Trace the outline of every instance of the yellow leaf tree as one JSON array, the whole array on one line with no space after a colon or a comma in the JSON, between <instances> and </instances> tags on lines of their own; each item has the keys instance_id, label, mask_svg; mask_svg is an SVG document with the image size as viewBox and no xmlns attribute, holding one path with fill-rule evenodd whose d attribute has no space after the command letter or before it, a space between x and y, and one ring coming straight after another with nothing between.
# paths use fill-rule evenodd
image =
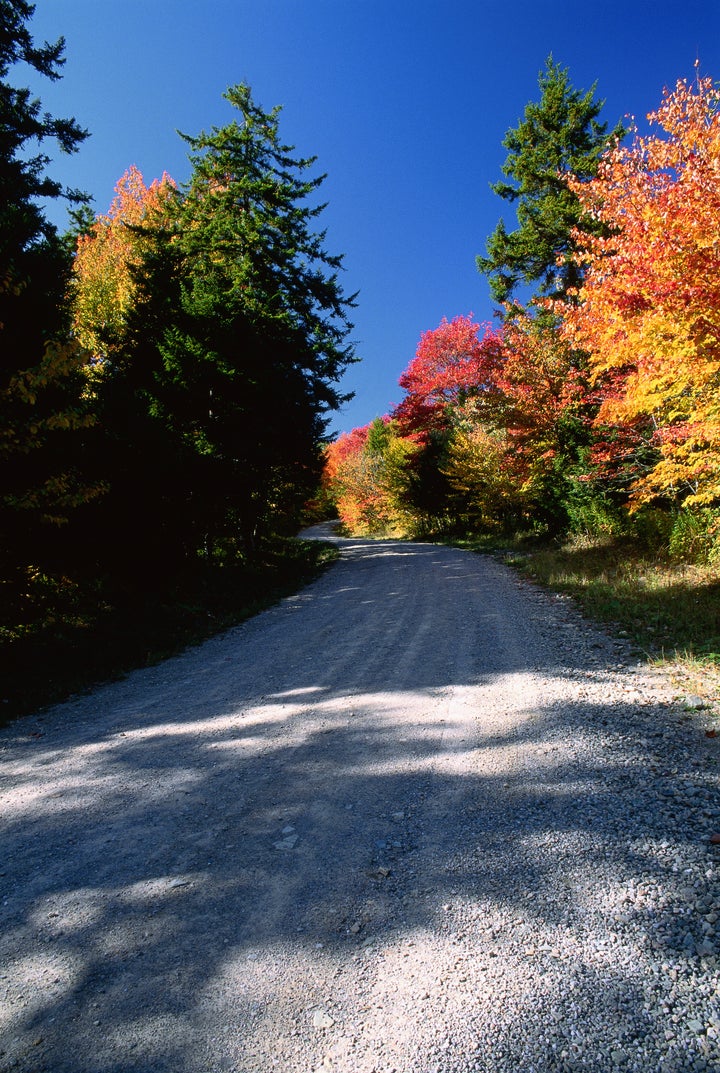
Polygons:
<instances>
[{"instance_id":1,"label":"yellow leaf tree","mask_svg":"<svg viewBox=\"0 0 720 1073\"><path fill-rule=\"evenodd\" d=\"M666 92L658 110L650 115L651 133L605 155L597 180L570 183L586 209L605 226L605 237L576 234L585 268L584 281L578 292L556 308L563 314L565 335L573 346L588 351L591 376L603 394L596 425L612 432L603 439L606 456L621 451L639 458L642 445L645 450L632 475L629 504L634 508L656 499L692 507L720 502L720 131L719 92L708 78L698 78L694 85L680 80L672 92Z\"/></svg>"},{"instance_id":2,"label":"yellow leaf tree","mask_svg":"<svg viewBox=\"0 0 720 1073\"><path fill-rule=\"evenodd\" d=\"M89 232L80 236L75 260L72 293L74 315L73 326L76 338L97 364L117 351L122 343L128 315L133 303L136 287L133 271L140 263L144 231L165 226L176 188L172 179L165 174L147 187L140 171L133 165L124 174L116 185L114 198L107 213L97 217Z\"/></svg>"}]
</instances>

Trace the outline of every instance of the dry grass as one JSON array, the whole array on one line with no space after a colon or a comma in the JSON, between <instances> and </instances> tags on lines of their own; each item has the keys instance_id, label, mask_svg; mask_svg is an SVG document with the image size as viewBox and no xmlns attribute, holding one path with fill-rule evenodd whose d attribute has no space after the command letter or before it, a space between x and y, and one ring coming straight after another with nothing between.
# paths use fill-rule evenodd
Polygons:
<instances>
[{"instance_id":1,"label":"dry grass","mask_svg":"<svg viewBox=\"0 0 720 1073\"><path fill-rule=\"evenodd\" d=\"M607 625L628 638L650 661L662 663L682 681L684 690L720 700L720 567L656 560L639 554L631 544L623 542L586 542L511 554L507 561L548 588L570 594L590 617Z\"/></svg>"}]
</instances>

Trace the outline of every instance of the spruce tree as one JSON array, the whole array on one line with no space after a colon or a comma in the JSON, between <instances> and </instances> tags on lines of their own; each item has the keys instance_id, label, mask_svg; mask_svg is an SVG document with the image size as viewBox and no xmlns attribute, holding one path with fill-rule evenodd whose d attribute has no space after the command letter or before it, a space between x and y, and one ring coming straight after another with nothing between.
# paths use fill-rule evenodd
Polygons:
<instances>
[{"instance_id":1,"label":"spruce tree","mask_svg":"<svg viewBox=\"0 0 720 1073\"><path fill-rule=\"evenodd\" d=\"M57 526L63 524L72 508L94 494L78 477L78 433L90 420L83 394L82 359L68 335L68 312L65 298L71 263L69 250L43 212L42 200L63 197L76 204L86 199L78 192L64 189L47 171L51 161L45 150L47 143L54 143L62 152L73 153L87 135L74 120L51 117L27 89L10 84L11 71L22 62L50 80L58 80L63 62L64 41L36 46L27 27L35 6L22 0L0 0L0 569L4 578L17 566L37 561L57 543Z\"/></svg>"},{"instance_id":2,"label":"spruce tree","mask_svg":"<svg viewBox=\"0 0 720 1073\"><path fill-rule=\"evenodd\" d=\"M354 299L345 297L339 279L342 259L326 252L324 233L315 227L323 208L316 197L324 176L309 176L315 159L299 158L279 137L278 108L268 113L254 103L249 86L237 85L224 95L241 115L227 126L185 138L190 148L191 177L176 199L174 214L166 229L147 233L143 258L136 272L137 300L128 321L127 345L108 386L108 399L118 389L133 397L146 414L139 426L158 438L158 449L138 460L137 486L163 540L182 544L186 555L225 534L240 533L250 554L265 530L296 524L299 508L315 485L327 415L346 399L337 385L345 368L354 358L348 314ZM168 462L174 456L177 462L171 475Z\"/></svg>"},{"instance_id":3,"label":"spruce tree","mask_svg":"<svg viewBox=\"0 0 720 1073\"><path fill-rule=\"evenodd\" d=\"M587 93L573 89L567 72L549 57L539 76L540 101L528 103L519 125L507 132L503 145L509 152L501 171L510 179L492 184L493 191L506 201L516 206L517 229L508 231L502 218L486 244L486 256L477 256L478 270L488 277L493 298L500 304L509 303L520 286L535 287L540 296L558 297L579 283L579 269L572 261L571 231L581 220L582 214L577 197L567 187L562 176L568 172L582 179L595 177L600 155L612 139L623 134L620 125L610 134L599 118L604 102L595 99L596 84Z\"/></svg>"}]
</instances>

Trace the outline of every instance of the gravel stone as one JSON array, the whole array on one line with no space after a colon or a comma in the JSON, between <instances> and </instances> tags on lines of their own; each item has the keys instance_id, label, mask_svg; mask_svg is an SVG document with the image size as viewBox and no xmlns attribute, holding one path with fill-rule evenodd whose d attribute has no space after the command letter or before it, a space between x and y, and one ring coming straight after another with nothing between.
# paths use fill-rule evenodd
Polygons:
<instances>
[{"instance_id":1,"label":"gravel stone","mask_svg":"<svg viewBox=\"0 0 720 1073\"><path fill-rule=\"evenodd\" d=\"M720 1069L720 915L718 739L706 736L708 716L659 671L640 662L626 639L610 637L583 620L570 600L540 590L496 560L445 547L391 541L339 540L342 559L313 585L242 625L176 658L0 730L0 1073L186 1073L332 1070L338 1073L556 1073L617 1069L629 1073L696 1073Z\"/></svg>"}]
</instances>

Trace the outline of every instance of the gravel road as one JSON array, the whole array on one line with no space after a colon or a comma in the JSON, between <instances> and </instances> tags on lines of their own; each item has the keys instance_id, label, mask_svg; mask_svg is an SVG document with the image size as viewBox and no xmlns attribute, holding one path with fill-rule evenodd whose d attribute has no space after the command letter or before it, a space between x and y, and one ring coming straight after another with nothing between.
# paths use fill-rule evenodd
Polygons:
<instances>
[{"instance_id":1,"label":"gravel road","mask_svg":"<svg viewBox=\"0 0 720 1073\"><path fill-rule=\"evenodd\" d=\"M710 839L720 828L716 739L704 735L709 713L686 711L669 680L583 621L568 601L538 590L493 559L430 544L344 540L341 560L308 589L199 648L0 731L0 1070L27 1073L469 1073L545 1073L577 1070L688 1073L720 1070L720 847Z\"/></svg>"}]
</instances>

